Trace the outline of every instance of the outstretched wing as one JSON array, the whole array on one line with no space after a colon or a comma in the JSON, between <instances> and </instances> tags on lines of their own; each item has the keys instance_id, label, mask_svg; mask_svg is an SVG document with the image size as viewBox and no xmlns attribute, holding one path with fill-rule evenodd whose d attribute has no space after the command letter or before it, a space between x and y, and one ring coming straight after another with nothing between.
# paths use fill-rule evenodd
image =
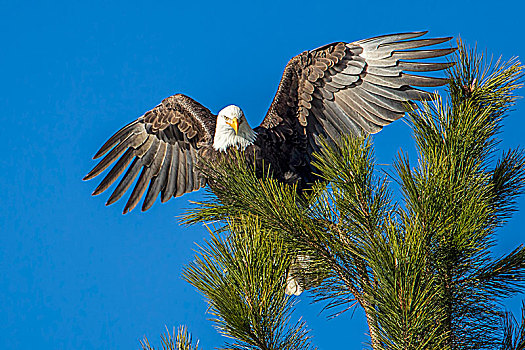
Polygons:
<instances>
[{"instance_id":1,"label":"outstretched wing","mask_svg":"<svg viewBox=\"0 0 525 350\"><path fill-rule=\"evenodd\" d=\"M143 169L124 209L124 214L133 209L140 200L149 185L142 207L143 211L150 209L160 192L162 202L205 186L205 180L195 167L200 146L212 144L216 118L208 109L185 95L177 94L163 100L161 104L116 132L101 148L95 155L94 160L108 153L83 179L88 180L97 176L116 161L114 165L92 194L97 195L105 191L125 170L131 162L131 164L105 205L109 205L120 199L132 184L141 169Z\"/></svg>"},{"instance_id":2,"label":"outstretched wing","mask_svg":"<svg viewBox=\"0 0 525 350\"><path fill-rule=\"evenodd\" d=\"M321 135L332 140L337 140L340 134L349 134L377 133L384 126L402 117L406 109L404 104L413 100L425 100L431 97L429 93L413 87L437 87L447 83L446 79L409 74L405 71L418 72L439 71L449 67L454 63L430 63L414 62L413 60L444 56L454 51L455 48L412 50L449 41L451 37L443 38L408 40L423 36L427 32L413 32L380 36L351 43L337 42L301 54L295 57L287 64L276 95L261 127L270 129L293 121L301 128L300 132L307 135L309 151L318 151L317 136Z\"/></svg>"}]
</instances>

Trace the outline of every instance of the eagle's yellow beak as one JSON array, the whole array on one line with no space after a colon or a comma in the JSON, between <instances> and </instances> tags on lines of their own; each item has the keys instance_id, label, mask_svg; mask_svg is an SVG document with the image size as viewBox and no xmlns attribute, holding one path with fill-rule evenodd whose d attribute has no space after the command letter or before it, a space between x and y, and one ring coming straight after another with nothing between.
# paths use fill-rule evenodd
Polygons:
<instances>
[{"instance_id":1,"label":"eagle's yellow beak","mask_svg":"<svg viewBox=\"0 0 525 350\"><path fill-rule=\"evenodd\" d=\"M230 122L227 121L226 123L231 126L234 130L237 136L238 131L238 128L239 122L237 118L233 118Z\"/></svg>"}]
</instances>

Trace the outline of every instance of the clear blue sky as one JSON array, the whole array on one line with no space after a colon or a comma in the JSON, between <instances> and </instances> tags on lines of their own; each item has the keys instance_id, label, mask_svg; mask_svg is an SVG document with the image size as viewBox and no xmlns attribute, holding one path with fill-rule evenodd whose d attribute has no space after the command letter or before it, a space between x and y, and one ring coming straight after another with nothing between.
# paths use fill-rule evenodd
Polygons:
<instances>
[{"instance_id":1,"label":"clear blue sky","mask_svg":"<svg viewBox=\"0 0 525 350\"><path fill-rule=\"evenodd\" d=\"M332 41L351 41L386 33L429 29L431 36L458 36L494 55L525 57L523 1L373 1L320 1L274 2L153 2L67 1L39 2L1 1L0 105L2 150L0 192L0 349L110 349L139 348L138 340L146 333L155 344L164 328L186 323L207 350L224 343L206 319L204 299L180 278L182 267L192 259L194 247L208 235L203 227L181 228L176 219L188 205L188 200L202 198L202 192L158 204L145 214L136 210L122 217L122 202L105 208L106 195L90 198L96 183L80 181L94 163L90 158L109 135L170 95L183 91L216 112L231 102L241 106L253 126L258 124L269 106L286 62L294 55ZM321 349L340 348L359 349L367 339L365 323L359 310L329 321L305 296L298 307L313 330L314 341ZM396 122L375 137L379 163L390 163L399 149L412 150L411 134L404 122ZM525 104L522 100L504 124L502 147L506 148L524 144ZM525 201L519 200L521 210L499 234L498 255L525 241L523 233ZM516 307L519 298L507 304Z\"/></svg>"}]
</instances>

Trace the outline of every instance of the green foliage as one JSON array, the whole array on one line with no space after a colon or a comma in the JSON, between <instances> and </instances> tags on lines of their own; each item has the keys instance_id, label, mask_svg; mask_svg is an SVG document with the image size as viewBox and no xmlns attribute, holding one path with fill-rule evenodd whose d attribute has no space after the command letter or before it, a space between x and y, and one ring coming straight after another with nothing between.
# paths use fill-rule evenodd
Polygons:
<instances>
[{"instance_id":1,"label":"green foliage","mask_svg":"<svg viewBox=\"0 0 525 350\"><path fill-rule=\"evenodd\" d=\"M198 252L195 261L184 270L184 278L198 289L209 300L209 311L219 332L234 340L226 348L231 349L310 349L309 338L304 322L290 323L293 301L285 295L284 287L291 257L286 247L278 237L262 228L254 217L241 217L227 224L228 235L224 238L212 232L210 242Z\"/></svg>"},{"instance_id":2,"label":"green foliage","mask_svg":"<svg viewBox=\"0 0 525 350\"><path fill-rule=\"evenodd\" d=\"M525 350L525 302L523 302L521 310L521 318L519 323L512 314L508 312L505 314L503 328L503 338L500 350Z\"/></svg>"},{"instance_id":3,"label":"green foliage","mask_svg":"<svg viewBox=\"0 0 525 350\"><path fill-rule=\"evenodd\" d=\"M193 345L192 337L185 326L180 326L175 336L175 329L173 329L173 336L169 331L166 327L166 334L161 336L162 350L199 350L198 341ZM146 336L141 342L142 350L155 350L155 348L151 346Z\"/></svg>"},{"instance_id":4,"label":"green foliage","mask_svg":"<svg viewBox=\"0 0 525 350\"><path fill-rule=\"evenodd\" d=\"M210 222L217 223L209 243L199 251L194 262L187 267L183 276L208 299L210 313L218 330L232 340L229 349L306 349L311 347L304 322L290 323L295 299L284 294L288 278L297 278L315 302L323 302L335 317L355 305L363 308L369 325L370 345L373 349L523 349L525 322L518 326L501 307L502 300L523 291L525 276L525 248L521 245L509 254L495 259L491 253L496 231L510 218L525 183L525 153L519 149L506 151L498 157L498 135L503 118L516 101L515 90L520 87L523 68L517 60L492 63L460 43L455 59L457 64L449 70L450 85L446 101L438 96L418 109L408 106L409 122L413 130L417 154L415 166L403 152L395 159L393 176L388 178L376 170L371 138L343 137L337 145L325 144L314 163L323 180L302 193L271 178L271 173L258 174L243 161L245 155L238 151L237 161L206 164L202 169L212 185L206 200L187 212L185 223ZM403 199L396 204L391 193L392 179L399 185Z\"/></svg>"},{"instance_id":5,"label":"green foliage","mask_svg":"<svg viewBox=\"0 0 525 350\"><path fill-rule=\"evenodd\" d=\"M522 67L515 59L505 63L497 62L493 65L485 65L483 58L461 46L456 56L457 65L449 71L450 79L450 100L446 103L439 99L409 113L419 156L418 165L412 169L406 156L399 156L395 166L401 183L406 205L407 231L422 230L420 236L426 240L429 257L427 271L437 278L435 285L439 290L438 294L444 319L443 332L448 332L448 346L452 348L493 348L499 337L501 311L497 304L501 298L509 296L519 291L518 285L524 278L525 250L521 247L498 261L491 261L489 249L493 243L495 230L512 212L515 198L521 191L524 180L524 156L522 151L514 150L507 153L491 168L498 142L496 138L503 116L515 102L516 96L512 93L520 86L519 80L522 76Z\"/></svg>"}]
</instances>

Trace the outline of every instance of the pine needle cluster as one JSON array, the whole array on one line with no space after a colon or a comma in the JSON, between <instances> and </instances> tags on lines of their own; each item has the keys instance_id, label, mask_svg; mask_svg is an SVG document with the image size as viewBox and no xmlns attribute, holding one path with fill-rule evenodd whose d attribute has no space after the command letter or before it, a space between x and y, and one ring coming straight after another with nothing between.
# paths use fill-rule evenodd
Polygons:
<instances>
[{"instance_id":1,"label":"pine needle cluster","mask_svg":"<svg viewBox=\"0 0 525 350\"><path fill-rule=\"evenodd\" d=\"M191 334L187 330L186 326L180 326L178 329L177 334L175 334L175 328L172 335L166 327L166 334L161 336L162 350L199 350L198 340L194 346ZM143 350L155 350L154 346L151 346L147 337L143 337L145 338L140 342Z\"/></svg>"}]
</instances>

